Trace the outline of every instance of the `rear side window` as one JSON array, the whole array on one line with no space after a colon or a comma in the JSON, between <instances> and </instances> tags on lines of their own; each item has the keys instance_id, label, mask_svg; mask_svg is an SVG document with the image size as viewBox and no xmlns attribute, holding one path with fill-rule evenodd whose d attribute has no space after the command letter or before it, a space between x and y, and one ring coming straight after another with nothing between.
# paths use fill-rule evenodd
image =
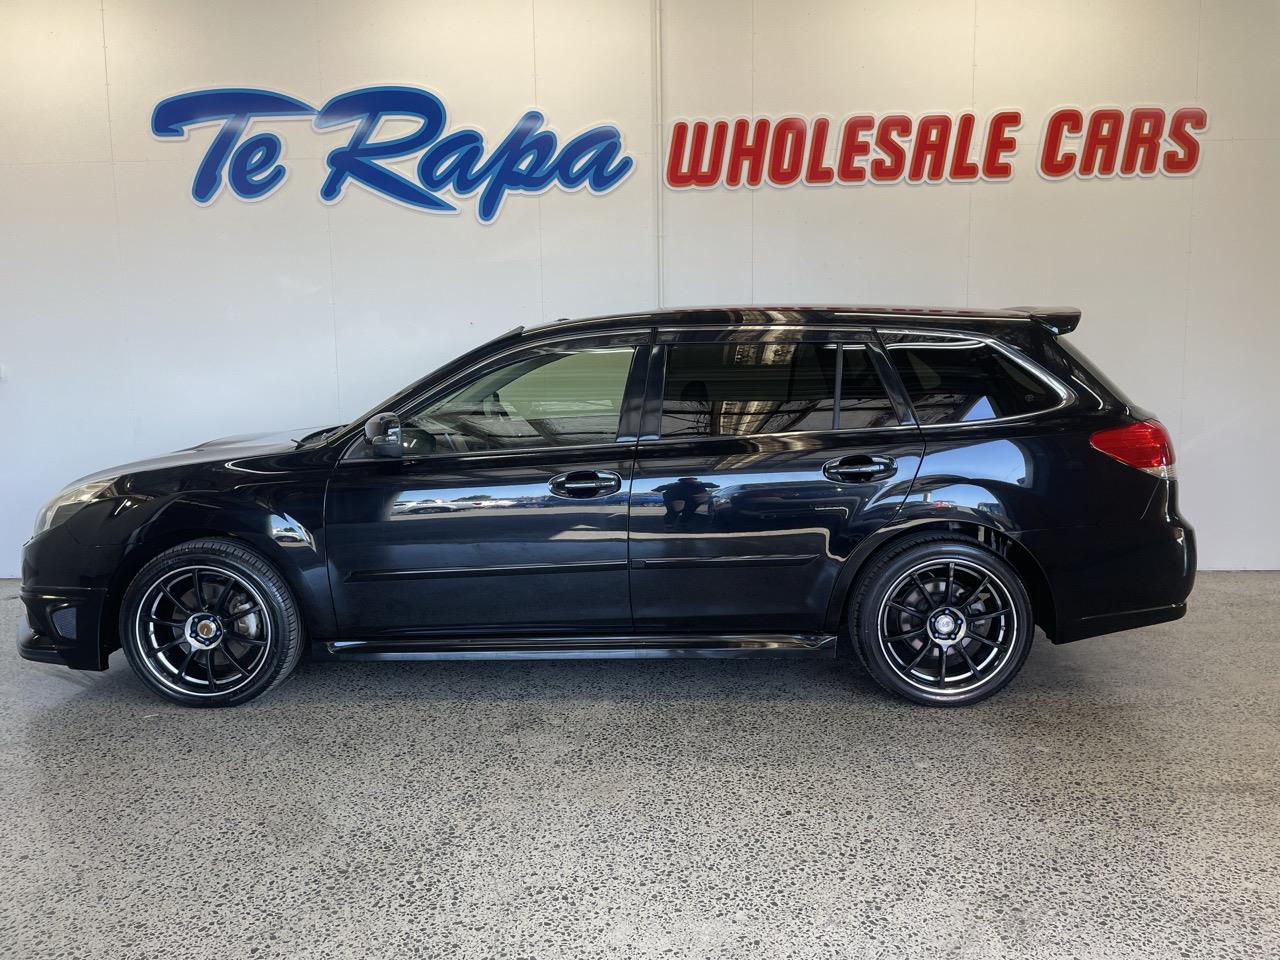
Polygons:
<instances>
[{"instance_id":1,"label":"rear side window","mask_svg":"<svg viewBox=\"0 0 1280 960\"><path fill-rule=\"evenodd\" d=\"M669 345L663 401L661 433L664 437L742 436L807 431L822 431L835 429L836 366L842 367L840 429L897 425L897 419L864 347L844 347L842 363L837 362L837 346L810 342L753 342L710 344L689 343Z\"/></svg>"},{"instance_id":2,"label":"rear side window","mask_svg":"<svg viewBox=\"0 0 1280 960\"><path fill-rule=\"evenodd\" d=\"M1060 404L1062 399L1058 392L1031 371L986 342L962 337L885 333L883 337L890 357L913 404L918 421L923 424L972 422L1024 415L1050 409Z\"/></svg>"}]
</instances>

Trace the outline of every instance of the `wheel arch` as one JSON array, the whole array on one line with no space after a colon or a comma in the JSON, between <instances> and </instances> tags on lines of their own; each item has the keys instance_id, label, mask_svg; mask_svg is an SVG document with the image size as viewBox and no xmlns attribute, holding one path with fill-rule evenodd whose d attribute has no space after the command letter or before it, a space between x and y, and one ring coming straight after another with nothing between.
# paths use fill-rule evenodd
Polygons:
<instances>
[{"instance_id":1,"label":"wheel arch","mask_svg":"<svg viewBox=\"0 0 1280 960\"><path fill-rule=\"evenodd\" d=\"M103 657L120 648L119 621L123 597L130 584L142 568L155 557L167 550L182 543L198 539L227 536L224 532L208 528L165 530L139 542L123 554L121 560L109 580L99 626L99 643Z\"/></svg>"},{"instance_id":2,"label":"wheel arch","mask_svg":"<svg viewBox=\"0 0 1280 960\"><path fill-rule=\"evenodd\" d=\"M849 601L863 573L878 556L907 540L926 535L949 535L976 542L1000 556L1012 565L1024 582L1031 597L1034 620L1051 640L1058 633L1056 607L1049 581L1040 564L1029 550L1018 541L1016 535L970 520L940 518L899 524L884 528L864 540L844 564L832 594L827 613L827 629L844 637L846 631L845 616Z\"/></svg>"},{"instance_id":3,"label":"wheel arch","mask_svg":"<svg viewBox=\"0 0 1280 960\"><path fill-rule=\"evenodd\" d=\"M120 647L118 624L122 601L128 586L147 563L165 551L188 541L213 538L223 539L250 549L271 564L285 581L294 597L303 626L310 636L332 635L334 624L327 569L316 537L291 518L282 531L279 514L264 504L248 504L241 500L219 503L216 497L173 500L131 536L109 581L99 628L99 641L102 658Z\"/></svg>"}]
</instances>

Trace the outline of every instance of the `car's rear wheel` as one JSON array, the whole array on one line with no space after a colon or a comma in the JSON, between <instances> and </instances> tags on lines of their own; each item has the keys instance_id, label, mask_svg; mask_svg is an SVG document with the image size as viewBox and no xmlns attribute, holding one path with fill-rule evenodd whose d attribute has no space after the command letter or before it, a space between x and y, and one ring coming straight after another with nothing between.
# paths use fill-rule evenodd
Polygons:
<instances>
[{"instance_id":1,"label":"car's rear wheel","mask_svg":"<svg viewBox=\"0 0 1280 960\"><path fill-rule=\"evenodd\" d=\"M1022 667L1033 641L1034 627L1030 597L1016 570L1005 560L975 542L931 536L906 543L875 560L858 585L851 602L851 630L859 660L871 676L886 689L914 701L930 705L955 706L971 704L990 696L1007 684Z\"/></svg>"},{"instance_id":2,"label":"car's rear wheel","mask_svg":"<svg viewBox=\"0 0 1280 960\"><path fill-rule=\"evenodd\" d=\"M121 608L121 640L131 667L150 688L172 702L192 706L230 706L253 699L282 682L295 668L302 650L301 620L287 585L273 567L258 554L232 541L208 539L181 544L159 555L141 569L127 589Z\"/></svg>"}]
</instances>

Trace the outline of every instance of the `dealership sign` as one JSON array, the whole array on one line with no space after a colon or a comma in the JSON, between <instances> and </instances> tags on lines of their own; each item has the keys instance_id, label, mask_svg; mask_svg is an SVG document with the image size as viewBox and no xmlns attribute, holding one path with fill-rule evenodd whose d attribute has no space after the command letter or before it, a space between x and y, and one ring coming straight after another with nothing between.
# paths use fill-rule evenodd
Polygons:
<instances>
[{"instance_id":1,"label":"dealership sign","mask_svg":"<svg viewBox=\"0 0 1280 960\"><path fill-rule=\"evenodd\" d=\"M471 128L448 129L446 106L435 94L421 88L398 86L360 88L334 97L318 109L287 95L259 89L221 88L189 92L162 100L152 112L152 133L159 138L185 138L190 127L214 123L218 129L196 171L190 194L197 203L206 204L217 198L225 183L241 199L258 200L273 193L287 177L280 136L267 130L248 135L250 123L309 116L316 131L350 127L349 140L326 156L327 174L319 193L322 201L338 202L352 183L403 205L436 212L454 212L457 208L444 194L456 198L478 194L477 217L484 223L496 218L508 193L536 194L555 187L605 194L628 176L635 161L624 152L619 130L611 125L594 126L562 144L554 132L543 127L544 116L536 110L527 111L492 149L481 132ZM400 136L378 136L384 120L409 121L415 129ZM404 176L388 163L416 158L414 176Z\"/></svg>"},{"instance_id":2,"label":"dealership sign","mask_svg":"<svg viewBox=\"0 0 1280 960\"><path fill-rule=\"evenodd\" d=\"M665 172L667 186L677 189L693 188L809 185L968 182L978 180L998 181L1012 179L1023 115L1018 109L998 110L982 122L974 113L931 113L916 117L898 113L853 115L837 123L825 117L747 118L678 121L672 127ZM1044 122L1034 163L1039 174L1047 179L1171 176L1193 173L1199 158L1198 134L1208 128L1205 110L1192 106L1170 111L1153 107L1083 109L1066 107L1053 111Z\"/></svg>"},{"instance_id":3,"label":"dealership sign","mask_svg":"<svg viewBox=\"0 0 1280 960\"><path fill-rule=\"evenodd\" d=\"M511 194L538 194L554 188L604 194L616 188L635 168L616 125L595 125L562 142L537 109L525 112L496 144L474 127L451 128L444 102L431 91L411 86L374 86L342 93L318 108L291 96L262 89L214 88L171 96L155 106L150 127L155 137L185 139L193 126L212 125L216 131L195 171L190 194L197 203L210 204L226 187L241 200L260 200L274 193L288 176L281 137L269 128L272 121L306 118L317 132L349 129L345 143L327 153L320 200L337 203L352 184L404 206L432 212L456 213L456 199L475 196L478 220L492 223ZM1013 177L1024 119L1020 110L1007 108L980 119L975 113L856 113L838 121L827 117L681 119L671 125L664 174L669 189L765 187L1000 181ZM1201 107L1145 107L1057 108L1044 119L1034 156L1025 159L1045 179L1183 176L1195 171L1208 115ZM386 122L397 122L409 132L388 133Z\"/></svg>"}]
</instances>

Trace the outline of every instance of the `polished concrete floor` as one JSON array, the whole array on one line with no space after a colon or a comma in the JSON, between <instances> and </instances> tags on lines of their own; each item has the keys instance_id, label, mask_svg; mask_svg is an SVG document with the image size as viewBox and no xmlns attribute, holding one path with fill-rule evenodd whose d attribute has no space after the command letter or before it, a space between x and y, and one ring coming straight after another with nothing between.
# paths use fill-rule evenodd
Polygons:
<instances>
[{"instance_id":1,"label":"polished concrete floor","mask_svg":"<svg viewBox=\"0 0 1280 960\"><path fill-rule=\"evenodd\" d=\"M13 581L0 583L0 957L110 958L413 957L595 958L951 957L1194 958L1280 955L1280 574L1203 574L1183 622L1060 648L1039 640L1021 677L997 699L967 711L926 710L890 700L850 669L830 662L575 662L309 665L268 699L230 712L173 708L149 696L118 657L105 675L20 662L10 641L19 606Z\"/></svg>"}]
</instances>

